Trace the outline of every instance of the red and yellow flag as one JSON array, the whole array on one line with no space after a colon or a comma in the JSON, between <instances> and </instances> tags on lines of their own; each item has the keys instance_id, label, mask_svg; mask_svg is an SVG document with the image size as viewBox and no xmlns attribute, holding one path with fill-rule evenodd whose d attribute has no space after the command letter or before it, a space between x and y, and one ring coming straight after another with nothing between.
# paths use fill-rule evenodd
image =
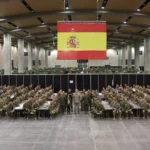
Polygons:
<instances>
[{"instance_id":1,"label":"red and yellow flag","mask_svg":"<svg viewBox=\"0 0 150 150\"><path fill-rule=\"evenodd\" d=\"M106 58L106 37L107 39L106 30L106 23L96 22L58 22L57 28L58 32L58 59L61 60L105 60Z\"/></svg>"}]
</instances>

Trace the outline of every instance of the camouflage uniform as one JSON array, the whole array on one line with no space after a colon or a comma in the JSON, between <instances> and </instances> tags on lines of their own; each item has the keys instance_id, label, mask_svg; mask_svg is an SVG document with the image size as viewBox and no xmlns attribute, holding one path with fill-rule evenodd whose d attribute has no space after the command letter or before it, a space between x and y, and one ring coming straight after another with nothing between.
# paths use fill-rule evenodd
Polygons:
<instances>
[{"instance_id":1,"label":"camouflage uniform","mask_svg":"<svg viewBox=\"0 0 150 150\"><path fill-rule=\"evenodd\" d=\"M80 106L81 96L79 92L76 93L76 91L73 95L73 99L74 109L75 114L78 110L78 114L80 110Z\"/></svg>"},{"instance_id":2,"label":"camouflage uniform","mask_svg":"<svg viewBox=\"0 0 150 150\"><path fill-rule=\"evenodd\" d=\"M145 103L144 101L141 105L143 109L142 114L143 112L143 120L146 116L146 114L148 119L150 115L150 104L145 101Z\"/></svg>"},{"instance_id":3,"label":"camouflage uniform","mask_svg":"<svg viewBox=\"0 0 150 150\"><path fill-rule=\"evenodd\" d=\"M103 113L104 108L100 101L98 100L94 100L93 104L93 108L92 112L94 115L94 117L97 117L99 115L101 118Z\"/></svg>"},{"instance_id":4,"label":"camouflage uniform","mask_svg":"<svg viewBox=\"0 0 150 150\"><path fill-rule=\"evenodd\" d=\"M120 104L117 102L116 101L113 105L114 110L113 111L113 117L115 121L116 114L120 115L119 116L119 119L121 119L121 115L122 113Z\"/></svg>"},{"instance_id":5,"label":"camouflage uniform","mask_svg":"<svg viewBox=\"0 0 150 150\"><path fill-rule=\"evenodd\" d=\"M83 99L84 103L84 111L88 111L90 98L89 99L89 95L85 94L87 95L84 95Z\"/></svg>"},{"instance_id":6,"label":"camouflage uniform","mask_svg":"<svg viewBox=\"0 0 150 150\"><path fill-rule=\"evenodd\" d=\"M133 116L133 110L132 112L133 107L128 103L126 101L125 105L125 109L126 119L128 119L129 115L132 116Z\"/></svg>"},{"instance_id":7,"label":"camouflage uniform","mask_svg":"<svg viewBox=\"0 0 150 150\"><path fill-rule=\"evenodd\" d=\"M59 92L58 96L58 100L60 104L60 112L64 114L65 110L66 98L67 97L63 94L60 94Z\"/></svg>"}]
</instances>

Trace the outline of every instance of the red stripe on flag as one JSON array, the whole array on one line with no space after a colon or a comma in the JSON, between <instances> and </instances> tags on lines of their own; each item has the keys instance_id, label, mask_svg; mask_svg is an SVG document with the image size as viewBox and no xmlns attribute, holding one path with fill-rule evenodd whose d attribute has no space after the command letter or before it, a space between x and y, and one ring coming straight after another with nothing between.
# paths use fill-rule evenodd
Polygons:
<instances>
[{"instance_id":1,"label":"red stripe on flag","mask_svg":"<svg viewBox=\"0 0 150 150\"><path fill-rule=\"evenodd\" d=\"M58 58L56 59L61 60L106 60L106 51L58 51Z\"/></svg>"},{"instance_id":2,"label":"red stripe on flag","mask_svg":"<svg viewBox=\"0 0 150 150\"><path fill-rule=\"evenodd\" d=\"M57 32L106 32L106 23L82 23L80 24L81 23L76 24L78 23L73 24L75 23L58 23L57 28Z\"/></svg>"}]
</instances>

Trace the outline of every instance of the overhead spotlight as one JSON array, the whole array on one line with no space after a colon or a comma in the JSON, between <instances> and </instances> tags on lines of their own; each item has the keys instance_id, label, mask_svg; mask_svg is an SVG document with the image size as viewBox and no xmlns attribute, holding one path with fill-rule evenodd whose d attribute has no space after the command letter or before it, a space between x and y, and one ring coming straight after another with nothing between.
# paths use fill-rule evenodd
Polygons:
<instances>
[{"instance_id":1,"label":"overhead spotlight","mask_svg":"<svg viewBox=\"0 0 150 150\"><path fill-rule=\"evenodd\" d=\"M137 11L140 11L140 9L137 9Z\"/></svg>"},{"instance_id":2,"label":"overhead spotlight","mask_svg":"<svg viewBox=\"0 0 150 150\"><path fill-rule=\"evenodd\" d=\"M106 8L102 6L101 8L103 9Z\"/></svg>"},{"instance_id":3,"label":"overhead spotlight","mask_svg":"<svg viewBox=\"0 0 150 150\"><path fill-rule=\"evenodd\" d=\"M41 24L46 24L44 22Z\"/></svg>"},{"instance_id":4,"label":"overhead spotlight","mask_svg":"<svg viewBox=\"0 0 150 150\"><path fill-rule=\"evenodd\" d=\"M69 6L67 6L66 8L68 11L69 7Z\"/></svg>"},{"instance_id":5,"label":"overhead spotlight","mask_svg":"<svg viewBox=\"0 0 150 150\"><path fill-rule=\"evenodd\" d=\"M17 26L16 28L18 29L20 27Z\"/></svg>"},{"instance_id":6,"label":"overhead spotlight","mask_svg":"<svg viewBox=\"0 0 150 150\"><path fill-rule=\"evenodd\" d=\"M125 24L128 22L124 21L124 25Z\"/></svg>"}]
</instances>

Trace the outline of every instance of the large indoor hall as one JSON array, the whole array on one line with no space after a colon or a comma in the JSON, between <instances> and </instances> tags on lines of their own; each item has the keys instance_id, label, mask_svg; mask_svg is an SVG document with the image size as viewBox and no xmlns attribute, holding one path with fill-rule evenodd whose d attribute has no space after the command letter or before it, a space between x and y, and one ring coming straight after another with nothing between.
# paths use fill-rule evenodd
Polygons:
<instances>
[{"instance_id":1,"label":"large indoor hall","mask_svg":"<svg viewBox=\"0 0 150 150\"><path fill-rule=\"evenodd\" d=\"M111 150L150 150L150 0L41 0L0 0L0 150Z\"/></svg>"}]
</instances>

